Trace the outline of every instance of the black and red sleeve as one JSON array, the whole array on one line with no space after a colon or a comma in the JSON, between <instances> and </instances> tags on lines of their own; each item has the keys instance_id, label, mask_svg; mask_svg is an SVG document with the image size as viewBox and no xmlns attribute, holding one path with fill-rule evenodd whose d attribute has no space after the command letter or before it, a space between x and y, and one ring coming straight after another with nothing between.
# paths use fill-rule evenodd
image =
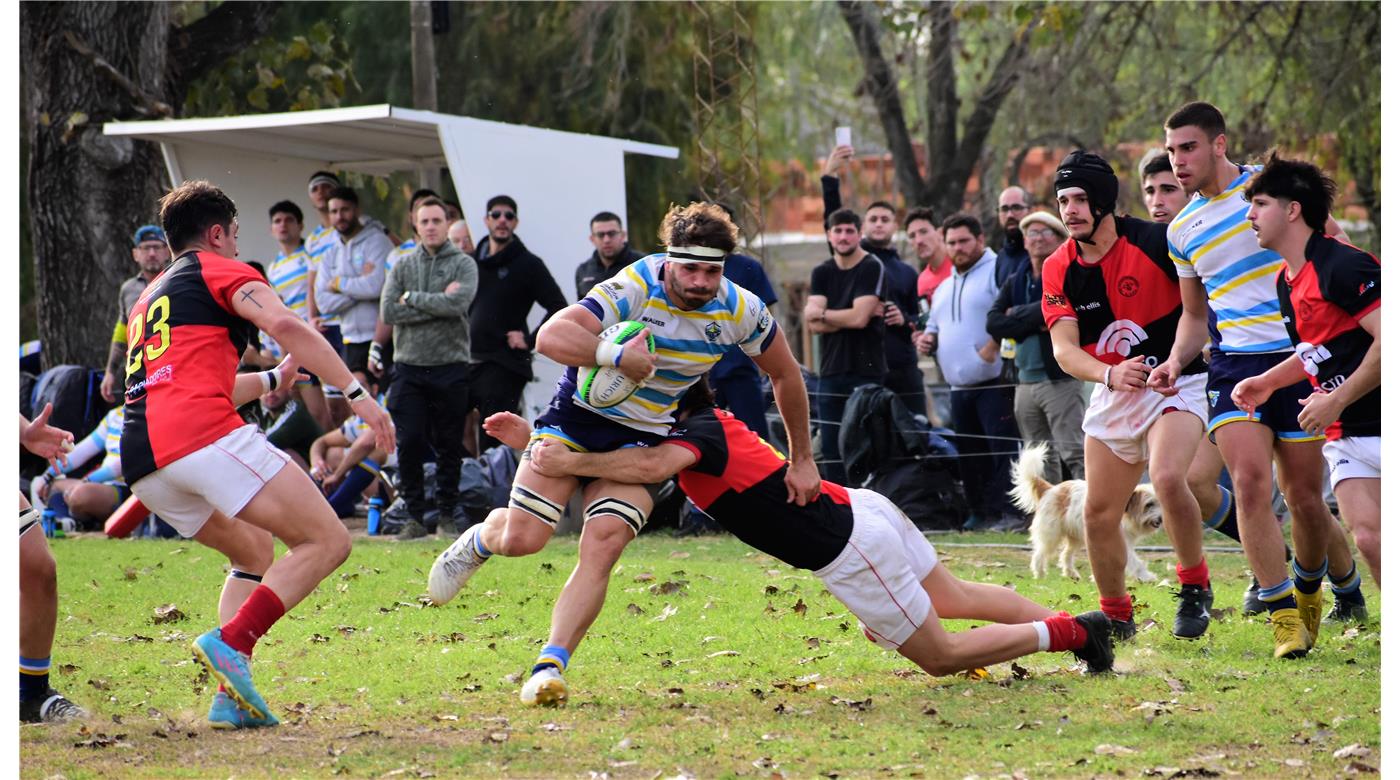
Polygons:
<instances>
[{"instance_id":1,"label":"black and red sleeve","mask_svg":"<svg viewBox=\"0 0 1400 780\"><path fill-rule=\"evenodd\" d=\"M1065 281L1069 265L1072 261L1071 256L1071 249L1073 242L1066 242L1047 258L1042 272L1042 311L1047 329L1051 328L1058 320L1065 318L1077 321L1077 316L1065 291Z\"/></svg>"},{"instance_id":2,"label":"black and red sleeve","mask_svg":"<svg viewBox=\"0 0 1400 780\"><path fill-rule=\"evenodd\" d=\"M1380 306L1381 274L1378 260L1370 254L1345 244L1339 243L1326 262L1319 267L1319 291L1324 299L1337 305L1358 321Z\"/></svg>"},{"instance_id":3,"label":"black and red sleeve","mask_svg":"<svg viewBox=\"0 0 1400 780\"><path fill-rule=\"evenodd\" d=\"M689 470L717 477L724 474L728 463L728 445L723 427L713 412L709 410L692 414L688 419L674 427L663 443L684 447L696 455L697 461Z\"/></svg>"},{"instance_id":4,"label":"black and red sleeve","mask_svg":"<svg viewBox=\"0 0 1400 780\"><path fill-rule=\"evenodd\" d=\"M215 301L230 314L234 313L233 299L238 290L251 281L267 285L266 279L251 265L208 252L200 252L199 257L202 275L206 285Z\"/></svg>"}]
</instances>

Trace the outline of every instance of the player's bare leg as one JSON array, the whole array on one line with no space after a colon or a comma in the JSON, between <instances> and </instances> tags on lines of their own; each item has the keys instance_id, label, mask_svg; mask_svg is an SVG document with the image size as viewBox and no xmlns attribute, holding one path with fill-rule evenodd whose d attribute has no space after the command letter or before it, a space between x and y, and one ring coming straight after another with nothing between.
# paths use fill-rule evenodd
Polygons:
<instances>
[{"instance_id":1,"label":"player's bare leg","mask_svg":"<svg viewBox=\"0 0 1400 780\"><path fill-rule=\"evenodd\" d=\"M1349 527L1360 551L1367 563L1377 587L1381 587L1381 535L1380 522L1381 494L1380 479L1353 478L1340 481L1334 488L1343 520Z\"/></svg>"},{"instance_id":2,"label":"player's bare leg","mask_svg":"<svg viewBox=\"0 0 1400 780\"><path fill-rule=\"evenodd\" d=\"M440 605L453 599L472 575L492 556L519 557L540 551L553 535L557 523L562 516L565 504L577 488L578 482L574 477L552 478L535 473L528 464L528 449L516 473L509 506L492 510L484 521L466 530L434 561L428 577L428 593L433 602Z\"/></svg>"},{"instance_id":3,"label":"player's bare leg","mask_svg":"<svg viewBox=\"0 0 1400 780\"><path fill-rule=\"evenodd\" d=\"M1093 437L1085 436L1086 489L1084 514L1086 544L1090 565L1099 594L1101 608L1115 623L1115 629L1119 637L1125 639L1136 633L1131 599L1126 590L1124 573L1127 560L1127 549L1121 530L1121 518L1128 501L1143 472L1144 464L1131 464L1121 459L1106 445Z\"/></svg>"},{"instance_id":4,"label":"player's bare leg","mask_svg":"<svg viewBox=\"0 0 1400 780\"><path fill-rule=\"evenodd\" d=\"M55 562L40 524L36 523L20 536L19 604L20 706L21 722L56 722L85 717L87 713L51 688L49 682L50 660L56 628L58 593ZM30 509L29 501L20 495L20 512Z\"/></svg>"},{"instance_id":5,"label":"player's bare leg","mask_svg":"<svg viewBox=\"0 0 1400 780\"><path fill-rule=\"evenodd\" d=\"M1110 636L1110 620L1100 612L1088 613L1078 618L1053 614L1039 624L1025 623L1014 625L994 624L956 633L946 631L941 624L938 611L932 607L923 622L897 651L931 675L940 676L1003 662L1039 651L1072 651L1089 664L1091 673L1111 670L1113 658Z\"/></svg>"},{"instance_id":6,"label":"player's bare leg","mask_svg":"<svg viewBox=\"0 0 1400 780\"><path fill-rule=\"evenodd\" d=\"M967 582L956 577L943 565L936 565L920 584L930 597L936 612L945 618L982 620L1004 624L1016 624L1042 620L1057 613L1020 595L1010 588L983 583Z\"/></svg>"},{"instance_id":7,"label":"player's bare leg","mask_svg":"<svg viewBox=\"0 0 1400 780\"><path fill-rule=\"evenodd\" d=\"M559 704L567 698L567 690L561 676L571 656L600 612L605 601L612 570L652 509L653 501L645 486L621 484L600 480L587 486L584 492L584 503L590 513L585 519L576 566L557 599L552 615L550 637L521 692L521 700L528 704ZM607 501L607 506L596 502Z\"/></svg>"},{"instance_id":8,"label":"player's bare leg","mask_svg":"<svg viewBox=\"0 0 1400 780\"><path fill-rule=\"evenodd\" d=\"M1179 603L1172 634L1182 638L1196 638L1204 634L1209 624L1213 596L1202 546L1203 529L1200 518L1200 508L1187 485L1187 474L1205 427L1200 418L1188 412L1179 411L1163 413L1147 432L1149 458L1148 471L1163 514L1163 522L1178 559L1177 573L1181 588L1177 595Z\"/></svg>"}]
</instances>

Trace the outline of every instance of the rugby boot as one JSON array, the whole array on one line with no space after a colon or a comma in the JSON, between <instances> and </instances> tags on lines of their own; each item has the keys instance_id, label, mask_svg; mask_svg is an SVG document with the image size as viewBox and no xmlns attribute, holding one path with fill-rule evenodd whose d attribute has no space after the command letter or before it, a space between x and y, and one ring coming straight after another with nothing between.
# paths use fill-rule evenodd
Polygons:
<instances>
[{"instance_id":1,"label":"rugby boot","mask_svg":"<svg viewBox=\"0 0 1400 780\"><path fill-rule=\"evenodd\" d=\"M560 671L552 665L534 673L524 684L520 693L522 703L535 706L561 706L566 703L568 696L567 685Z\"/></svg>"},{"instance_id":2,"label":"rugby boot","mask_svg":"<svg viewBox=\"0 0 1400 780\"><path fill-rule=\"evenodd\" d=\"M42 697L30 700L21 700L20 705L20 721L24 723L50 723L63 722L82 718L88 715L86 711L50 687Z\"/></svg>"},{"instance_id":3,"label":"rugby boot","mask_svg":"<svg viewBox=\"0 0 1400 780\"><path fill-rule=\"evenodd\" d=\"M1213 592L1211 588L1190 584L1183 584L1176 594L1178 605L1173 627L1173 634L1179 638L1200 638L1206 631L1211 620L1209 611L1213 603Z\"/></svg>"},{"instance_id":4,"label":"rugby boot","mask_svg":"<svg viewBox=\"0 0 1400 780\"><path fill-rule=\"evenodd\" d=\"M452 600L470 578L488 558L477 552L477 536L483 527L481 523L466 530L445 550L437 557L430 570L428 582L428 594L435 604L442 605Z\"/></svg>"},{"instance_id":5,"label":"rugby boot","mask_svg":"<svg viewBox=\"0 0 1400 780\"><path fill-rule=\"evenodd\" d=\"M1313 642L1299 615L1299 610L1295 608L1283 608L1272 613L1269 618L1273 630L1275 645L1274 658L1296 659L1306 656Z\"/></svg>"},{"instance_id":6,"label":"rugby boot","mask_svg":"<svg viewBox=\"0 0 1400 780\"><path fill-rule=\"evenodd\" d=\"M1085 663L1089 674L1101 674L1112 670L1114 655L1112 643L1113 629L1113 621L1101 611L1093 611L1078 615L1074 619L1086 631L1087 637L1084 647L1071 651L1077 658Z\"/></svg>"},{"instance_id":7,"label":"rugby boot","mask_svg":"<svg viewBox=\"0 0 1400 780\"><path fill-rule=\"evenodd\" d=\"M1295 589L1294 595L1296 600L1299 617L1313 644L1318 639L1323 615L1323 604L1324 596L1321 589L1311 594L1306 594Z\"/></svg>"}]
</instances>

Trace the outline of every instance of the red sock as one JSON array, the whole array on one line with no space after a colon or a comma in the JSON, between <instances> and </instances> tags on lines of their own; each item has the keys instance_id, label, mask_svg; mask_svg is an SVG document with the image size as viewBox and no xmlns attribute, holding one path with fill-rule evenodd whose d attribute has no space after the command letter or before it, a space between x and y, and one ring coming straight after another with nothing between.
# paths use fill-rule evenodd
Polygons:
<instances>
[{"instance_id":1,"label":"red sock","mask_svg":"<svg viewBox=\"0 0 1400 780\"><path fill-rule=\"evenodd\" d=\"M1077 621L1066 613L1061 613L1044 620L1050 635L1050 645L1048 649L1052 653L1078 649L1083 647L1087 640L1087 633Z\"/></svg>"},{"instance_id":2,"label":"red sock","mask_svg":"<svg viewBox=\"0 0 1400 780\"><path fill-rule=\"evenodd\" d=\"M1100 608L1110 619L1121 621L1131 621L1133 617L1133 606L1131 596L1125 595L1121 597L1109 598L1100 597Z\"/></svg>"},{"instance_id":3,"label":"red sock","mask_svg":"<svg viewBox=\"0 0 1400 780\"><path fill-rule=\"evenodd\" d=\"M231 620L221 628L222 640L230 646L249 656L257 640L267 632L273 624L285 614L285 607L277 594L265 585L259 585L248 597Z\"/></svg>"},{"instance_id":4,"label":"red sock","mask_svg":"<svg viewBox=\"0 0 1400 780\"><path fill-rule=\"evenodd\" d=\"M1201 561L1197 566L1189 568L1184 568L1178 563L1176 569L1179 581L1182 585L1196 585L1205 588L1210 586L1209 573L1206 561L1203 557Z\"/></svg>"}]
</instances>

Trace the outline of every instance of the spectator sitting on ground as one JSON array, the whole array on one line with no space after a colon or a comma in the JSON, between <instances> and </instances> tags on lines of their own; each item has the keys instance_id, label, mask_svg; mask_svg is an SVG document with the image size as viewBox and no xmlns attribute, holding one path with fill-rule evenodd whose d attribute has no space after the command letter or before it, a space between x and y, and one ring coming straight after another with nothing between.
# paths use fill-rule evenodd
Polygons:
<instances>
[{"instance_id":1,"label":"spectator sitting on ground","mask_svg":"<svg viewBox=\"0 0 1400 780\"><path fill-rule=\"evenodd\" d=\"M109 411L97 427L68 454L66 464L60 469L51 466L31 483L32 505L52 510L56 517L72 517L83 529L99 528L117 507L130 496L130 490L121 476L120 443L125 407L119 406ZM67 476L79 472L98 455L103 455L99 465L79 479Z\"/></svg>"},{"instance_id":2,"label":"spectator sitting on ground","mask_svg":"<svg viewBox=\"0 0 1400 780\"><path fill-rule=\"evenodd\" d=\"M384 467L397 468L396 455L377 448L373 432L361 417L353 416L340 427L317 438L310 447L310 475L320 486L338 517L345 518L353 516L361 497L371 497L382 490L387 504L391 497L386 481L379 478ZM366 386L370 392L377 392L377 386ZM386 399L380 397L381 405Z\"/></svg>"}]
</instances>

